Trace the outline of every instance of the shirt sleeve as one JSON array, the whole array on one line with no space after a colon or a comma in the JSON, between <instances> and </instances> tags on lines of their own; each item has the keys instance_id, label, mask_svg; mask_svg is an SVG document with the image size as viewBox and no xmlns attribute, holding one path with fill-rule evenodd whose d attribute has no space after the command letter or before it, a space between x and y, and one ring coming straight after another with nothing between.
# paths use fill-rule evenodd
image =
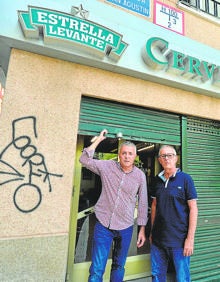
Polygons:
<instances>
[{"instance_id":1,"label":"shirt sleeve","mask_svg":"<svg viewBox=\"0 0 220 282\"><path fill-rule=\"evenodd\" d=\"M138 209L137 224L140 226L144 226L147 224L148 216L148 204L147 187L146 178L144 174L144 173L141 172L141 174L142 180L139 188L138 197Z\"/></svg>"},{"instance_id":2,"label":"shirt sleeve","mask_svg":"<svg viewBox=\"0 0 220 282\"><path fill-rule=\"evenodd\" d=\"M100 160L93 159L94 153L96 151L92 150L88 150L86 147L83 151L81 156L79 160L82 165L86 167L86 168L99 175L100 175L100 173L99 164Z\"/></svg>"},{"instance_id":3,"label":"shirt sleeve","mask_svg":"<svg viewBox=\"0 0 220 282\"><path fill-rule=\"evenodd\" d=\"M186 176L185 189L186 187L186 194L187 200L197 199L197 192L195 187L194 182L191 176L187 174L185 174Z\"/></svg>"}]
</instances>

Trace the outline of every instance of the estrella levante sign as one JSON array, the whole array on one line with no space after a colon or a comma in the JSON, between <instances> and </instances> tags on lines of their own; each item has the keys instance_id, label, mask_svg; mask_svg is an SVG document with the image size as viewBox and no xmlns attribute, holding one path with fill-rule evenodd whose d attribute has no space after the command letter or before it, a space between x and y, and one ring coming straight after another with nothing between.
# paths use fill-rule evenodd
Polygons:
<instances>
[{"instance_id":1,"label":"estrella levante sign","mask_svg":"<svg viewBox=\"0 0 220 282\"><path fill-rule=\"evenodd\" d=\"M75 16L75 15L38 7L28 6L28 11L18 11L18 17L23 33L26 38L40 39L40 35L43 35L44 43L49 44L56 44L58 43L76 47L81 49L83 48L87 51L101 58L107 57L112 59L117 62L129 44L122 41L122 35L103 26L90 21L86 19Z\"/></svg>"}]
</instances>

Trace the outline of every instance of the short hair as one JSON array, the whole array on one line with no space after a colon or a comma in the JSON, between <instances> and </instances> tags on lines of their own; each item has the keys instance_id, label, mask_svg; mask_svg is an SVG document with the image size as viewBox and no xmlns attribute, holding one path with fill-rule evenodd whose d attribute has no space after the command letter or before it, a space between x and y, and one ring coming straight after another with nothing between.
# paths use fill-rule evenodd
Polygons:
<instances>
[{"instance_id":1,"label":"short hair","mask_svg":"<svg viewBox=\"0 0 220 282\"><path fill-rule=\"evenodd\" d=\"M176 148L175 150L174 146L170 145L162 145L159 149L158 156L160 156L160 153L162 149L167 148L171 148L175 153L175 155L177 155Z\"/></svg>"},{"instance_id":2,"label":"short hair","mask_svg":"<svg viewBox=\"0 0 220 282\"><path fill-rule=\"evenodd\" d=\"M119 148L119 152L123 146L130 146L135 148L135 153L137 153L137 148L135 144L133 142L129 141L124 141L124 142L120 144Z\"/></svg>"}]
</instances>

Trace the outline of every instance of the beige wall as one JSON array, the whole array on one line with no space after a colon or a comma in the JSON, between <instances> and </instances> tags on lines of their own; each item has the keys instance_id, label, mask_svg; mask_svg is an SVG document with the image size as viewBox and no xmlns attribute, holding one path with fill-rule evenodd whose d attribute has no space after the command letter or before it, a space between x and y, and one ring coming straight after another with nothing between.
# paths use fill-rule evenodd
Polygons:
<instances>
[{"instance_id":1,"label":"beige wall","mask_svg":"<svg viewBox=\"0 0 220 282\"><path fill-rule=\"evenodd\" d=\"M0 239L0 269L0 281L64 281L67 259L70 206L72 191L73 172L75 147L76 142L80 97L80 91L77 87L77 80L74 66L66 62L51 59L16 50L12 50L7 80L6 92L0 119L0 145L1 159L4 163L0 163L0 170L8 171L8 174L1 174L0 183L11 179L20 178L20 180L9 182L0 186ZM40 204L34 211L26 213L18 210L13 201L13 195L20 184L30 182L30 176L32 176L31 182L37 186L26 185L16 193L16 202L23 210L29 210L38 204L39 196L36 186L40 188L42 195L42 200ZM52 192L49 192L49 184L45 178L46 174L37 170L39 169L55 175L50 176ZM18 139L17 148L11 145L13 132ZM34 133L33 118L23 119L21 118L32 116L36 118L36 137ZM16 119L22 119L15 123L14 130L11 123ZM15 175L15 170L23 176L10 175L11 171ZM30 174L30 165L33 169Z\"/></svg>"},{"instance_id":2,"label":"beige wall","mask_svg":"<svg viewBox=\"0 0 220 282\"><path fill-rule=\"evenodd\" d=\"M1 156L0 171L7 170L8 174L1 175L0 183L0 258L4 258L0 264L4 271L0 271L0 280L5 281L23 277L29 281L64 281L68 247L68 237L70 217L70 206L72 191L77 131L81 95L85 95L163 110L214 119L220 119L216 114L220 112L220 100L168 87L122 75L33 54L18 50L12 50L0 123L0 152ZM42 200L37 208L30 212L23 212L18 210L14 204L24 210L29 210L37 205L39 198L39 188L42 194ZM52 191L50 193L47 178L45 181L45 171L52 174L50 178ZM29 183L18 190L13 203L13 196L17 188L24 183ZM12 143L13 135L17 138L16 147ZM16 178L21 179L3 184L2 183ZM36 118L36 128L32 117ZM20 120L13 124L16 119ZM30 183L36 185L31 187Z\"/></svg>"},{"instance_id":3,"label":"beige wall","mask_svg":"<svg viewBox=\"0 0 220 282\"><path fill-rule=\"evenodd\" d=\"M219 19L214 17L209 16L214 20L209 20L204 16L200 16L199 13L193 13L185 12L185 36L214 48L219 50L220 48L220 41L215 39L220 37L220 26Z\"/></svg>"}]
</instances>

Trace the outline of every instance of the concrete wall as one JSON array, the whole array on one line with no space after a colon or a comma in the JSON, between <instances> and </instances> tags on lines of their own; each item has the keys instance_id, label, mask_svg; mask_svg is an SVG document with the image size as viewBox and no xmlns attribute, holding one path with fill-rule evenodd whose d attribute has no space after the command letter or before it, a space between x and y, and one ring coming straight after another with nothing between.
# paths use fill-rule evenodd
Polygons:
<instances>
[{"instance_id":1,"label":"concrete wall","mask_svg":"<svg viewBox=\"0 0 220 282\"><path fill-rule=\"evenodd\" d=\"M13 50L10 62L4 102L0 122L0 171L5 172L0 174L0 211L0 254L1 262L0 281L63 281L66 269L70 212L70 206L72 191L72 183L74 168L74 156L76 141L79 110L80 94L77 89L73 92L77 79L74 73L74 66L63 61L53 60L21 51Z\"/></svg>"}]
</instances>

